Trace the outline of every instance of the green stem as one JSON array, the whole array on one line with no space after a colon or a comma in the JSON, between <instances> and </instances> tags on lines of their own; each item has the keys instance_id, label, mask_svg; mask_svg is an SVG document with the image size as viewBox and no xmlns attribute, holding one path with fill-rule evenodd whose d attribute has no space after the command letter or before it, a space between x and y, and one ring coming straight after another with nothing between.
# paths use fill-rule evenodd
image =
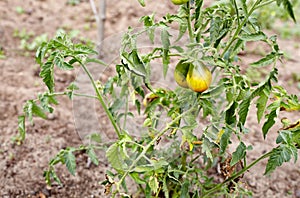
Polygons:
<instances>
[{"instance_id":1,"label":"green stem","mask_svg":"<svg viewBox=\"0 0 300 198\"><path fill-rule=\"evenodd\" d=\"M78 60L78 61L82 67L85 72L88 76L92 84L97 96L97 98L99 101L104 110L113 126L119 138L121 137L121 134L119 129L110 111L109 111L107 106L106 103L105 103L101 93L99 91L91 74L85 65L83 64Z\"/></svg>"},{"instance_id":2,"label":"green stem","mask_svg":"<svg viewBox=\"0 0 300 198\"><path fill-rule=\"evenodd\" d=\"M86 98L99 99L95 96L86 94L74 93L72 94L75 96L86 97ZM56 92L54 93L49 93L46 95L51 96L66 96L67 94L67 92ZM33 101L37 101L40 99L36 99Z\"/></svg>"},{"instance_id":3,"label":"green stem","mask_svg":"<svg viewBox=\"0 0 300 198\"><path fill-rule=\"evenodd\" d=\"M98 99L96 96L90 95L85 94L73 93L74 96L78 96L90 98L94 99Z\"/></svg>"},{"instance_id":4,"label":"green stem","mask_svg":"<svg viewBox=\"0 0 300 198\"><path fill-rule=\"evenodd\" d=\"M131 165L126 172L125 172L117 183L115 183L116 185L116 191L112 194L116 195L116 193L118 193L120 186L128 174L133 170L136 165L140 160L142 158L143 158L146 153L150 148L152 146L156 143L158 139L168 131L172 125L179 121L184 115L190 112L190 111L194 109L192 108L190 109L182 114L181 114L177 117L170 123L159 133L145 146L143 150L139 155L132 163Z\"/></svg>"},{"instance_id":5,"label":"green stem","mask_svg":"<svg viewBox=\"0 0 300 198\"><path fill-rule=\"evenodd\" d=\"M190 11L190 4L188 1L186 5L187 13L187 21L188 31L191 44L192 43L196 42L194 41L195 37L194 39L194 34L192 28L191 16Z\"/></svg>"},{"instance_id":6,"label":"green stem","mask_svg":"<svg viewBox=\"0 0 300 198\"><path fill-rule=\"evenodd\" d=\"M262 160L268 157L272 154L272 151L269 152L263 155L244 168L227 179L225 180L221 183L217 185L213 188L207 191L203 194L202 198L208 197L208 195L217 191L225 184L228 182L233 180L237 178L241 175L245 173L247 171L252 167Z\"/></svg>"},{"instance_id":7,"label":"green stem","mask_svg":"<svg viewBox=\"0 0 300 198\"><path fill-rule=\"evenodd\" d=\"M238 6L237 5L236 0L233 0L235 9L236 11L237 17L238 27L240 25L239 14Z\"/></svg>"},{"instance_id":8,"label":"green stem","mask_svg":"<svg viewBox=\"0 0 300 198\"><path fill-rule=\"evenodd\" d=\"M277 0L271 0L267 1L263 3L261 3L261 4L256 6L255 9L257 9L264 6L268 5L276 1Z\"/></svg>"},{"instance_id":9,"label":"green stem","mask_svg":"<svg viewBox=\"0 0 300 198\"><path fill-rule=\"evenodd\" d=\"M239 24L237 29L236 30L234 34L231 38L228 44L225 48L221 55L221 57L224 57L225 53L226 53L233 43L237 38L237 37L241 31L243 27L247 22L249 18L254 11L257 7L256 7L260 2L262 0L256 0L256 1L251 8L247 14L247 15L243 21Z\"/></svg>"},{"instance_id":10,"label":"green stem","mask_svg":"<svg viewBox=\"0 0 300 198\"><path fill-rule=\"evenodd\" d=\"M128 105L128 96L127 94L125 105L125 111L123 125L123 129L127 128L126 127L127 120L128 108L129 108Z\"/></svg>"},{"instance_id":11,"label":"green stem","mask_svg":"<svg viewBox=\"0 0 300 198\"><path fill-rule=\"evenodd\" d=\"M157 56L152 56L151 59L161 58L164 56L162 55L155 55ZM168 56L182 56L179 54L168 54Z\"/></svg>"}]
</instances>

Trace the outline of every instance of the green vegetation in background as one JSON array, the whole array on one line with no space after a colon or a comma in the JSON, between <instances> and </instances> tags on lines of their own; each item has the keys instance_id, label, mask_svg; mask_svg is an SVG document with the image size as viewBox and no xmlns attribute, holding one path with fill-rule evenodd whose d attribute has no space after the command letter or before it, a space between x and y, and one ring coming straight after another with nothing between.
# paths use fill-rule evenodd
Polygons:
<instances>
[{"instance_id":1,"label":"green vegetation in background","mask_svg":"<svg viewBox=\"0 0 300 198\"><path fill-rule=\"evenodd\" d=\"M289 19L289 14L285 10L284 6L274 6L274 4L270 4L263 7L254 13L257 17L258 21L263 29L271 29L275 31L279 34L281 38L287 39L294 38L300 38L300 25L296 23L292 23ZM299 19L300 17L300 1L298 0L292 0L291 3L293 5L295 18Z\"/></svg>"}]
</instances>

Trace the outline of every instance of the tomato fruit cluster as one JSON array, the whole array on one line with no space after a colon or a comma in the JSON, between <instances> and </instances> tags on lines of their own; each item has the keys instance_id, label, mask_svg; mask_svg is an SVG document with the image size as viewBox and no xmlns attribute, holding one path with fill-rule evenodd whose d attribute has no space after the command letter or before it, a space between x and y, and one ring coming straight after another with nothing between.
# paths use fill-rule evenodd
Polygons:
<instances>
[{"instance_id":1,"label":"tomato fruit cluster","mask_svg":"<svg viewBox=\"0 0 300 198\"><path fill-rule=\"evenodd\" d=\"M181 60L176 66L174 73L174 77L177 84L182 87L185 88L189 88L194 91L197 92L203 92L208 89L211 83L212 79L212 75L210 71L203 63L199 62L192 64L194 63L188 63Z\"/></svg>"}]
</instances>

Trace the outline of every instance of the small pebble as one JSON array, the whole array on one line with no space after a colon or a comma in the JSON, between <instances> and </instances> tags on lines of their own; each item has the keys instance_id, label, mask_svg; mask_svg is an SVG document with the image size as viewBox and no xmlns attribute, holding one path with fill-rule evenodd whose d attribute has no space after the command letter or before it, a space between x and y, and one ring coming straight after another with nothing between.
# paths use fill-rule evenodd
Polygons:
<instances>
[{"instance_id":1,"label":"small pebble","mask_svg":"<svg viewBox=\"0 0 300 198\"><path fill-rule=\"evenodd\" d=\"M49 120L53 120L57 118L56 117L52 112L52 114L48 114L48 116L47 116Z\"/></svg>"}]
</instances>

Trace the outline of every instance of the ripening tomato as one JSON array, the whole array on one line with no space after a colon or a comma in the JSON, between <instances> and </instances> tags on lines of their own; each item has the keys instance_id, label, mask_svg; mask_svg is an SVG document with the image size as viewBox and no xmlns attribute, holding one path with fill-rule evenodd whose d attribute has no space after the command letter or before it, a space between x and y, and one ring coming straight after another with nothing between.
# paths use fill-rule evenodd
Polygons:
<instances>
[{"instance_id":1,"label":"ripening tomato","mask_svg":"<svg viewBox=\"0 0 300 198\"><path fill-rule=\"evenodd\" d=\"M173 4L177 5L181 5L185 3L189 2L189 0L171 0Z\"/></svg>"},{"instance_id":2,"label":"ripening tomato","mask_svg":"<svg viewBox=\"0 0 300 198\"><path fill-rule=\"evenodd\" d=\"M188 87L192 90L196 92L203 92L208 89L211 83L212 79L212 75L210 71L203 63L199 62L196 63L198 64L191 64L188 71L186 78L186 80Z\"/></svg>"}]
</instances>

